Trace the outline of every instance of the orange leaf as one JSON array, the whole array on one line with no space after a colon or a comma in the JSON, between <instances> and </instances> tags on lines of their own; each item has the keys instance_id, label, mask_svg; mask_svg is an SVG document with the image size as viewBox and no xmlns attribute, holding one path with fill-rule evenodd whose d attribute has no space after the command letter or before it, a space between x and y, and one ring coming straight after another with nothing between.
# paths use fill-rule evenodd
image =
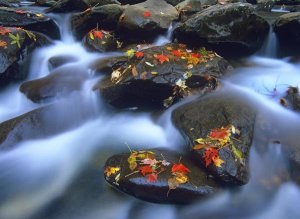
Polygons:
<instances>
[{"instance_id":1,"label":"orange leaf","mask_svg":"<svg viewBox=\"0 0 300 219\"><path fill-rule=\"evenodd\" d=\"M218 128L214 129L209 133L208 137L215 139L224 139L229 137L230 135L230 130L226 128L225 128L221 127L223 128Z\"/></svg>"},{"instance_id":2,"label":"orange leaf","mask_svg":"<svg viewBox=\"0 0 300 219\"><path fill-rule=\"evenodd\" d=\"M103 34L102 31L95 30L94 32L93 30L93 34L95 38L102 39L103 38Z\"/></svg>"},{"instance_id":3,"label":"orange leaf","mask_svg":"<svg viewBox=\"0 0 300 219\"><path fill-rule=\"evenodd\" d=\"M175 56L180 57L183 55L182 51L178 50L174 50L170 52Z\"/></svg>"},{"instance_id":4,"label":"orange leaf","mask_svg":"<svg viewBox=\"0 0 300 219\"><path fill-rule=\"evenodd\" d=\"M186 174L190 172L190 170L185 166L181 163L177 164L173 164L171 171L172 173L179 172Z\"/></svg>"},{"instance_id":5,"label":"orange leaf","mask_svg":"<svg viewBox=\"0 0 300 219\"><path fill-rule=\"evenodd\" d=\"M136 58L140 58L144 57L144 53L139 51L138 50L135 54Z\"/></svg>"},{"instance_id":6,"label":"orange leaf","mask_svg":"<svg viewBox=\"0 0 300 219\"><path fill-rule=\"evenodd\" d=\"M213 147L213 145L202 143L204 144L198 144L193 147L193 150L199 150L210 147Z\"/></svg>"},{"instance_id":7,"label":"orange leaf","mask_svg":"<svg viewBox=\"0 0 300 219\"><path fill-rule=\"evenodd\" d=\"M143 14L144 17L147 18L145 17L150 17L151 16L151 12L149 11L145 11Z\"/></svg>"},{"instance_id":8,"label":"orange leaf","mask_svg":"<svg viewBox=\"0 0 300 219\"><path fill-rule=\"evenodd\" d=\"M219 154L218 156L214 156L213 155L212 160L215 166L220 167L222 166L220 165L224 163L224 162L221 158L220 160Z\"/></svg>"},{"instance_id":9,"label":"orange leaf","mask_svg":"<svg viewBox=\"0 0 300 219\"><path fill-rule=\"evenodd\" d=\"M209 166L212 162L213 157L219 157L219 154L217 149L215 148L206 148L205 152L203 158L204 156L205 165L206 167Z\"/></svg>"},{"instance_id":10,"label":"orange leaf","mask_svg":"<svg viewBox=\"0 0 300 219\"><path fill-rule=\"evenodd\" d=\"M153 169L152 169L150 165L145 165L147 166L143 166L139 168L140 171L143 176L147 176L145 175L150 174L157 172Z\"/></svg>"},{"instance_id":11,"label":"orange leaf","mask_svg":"<svg viewBox=\"0 0 300 219\"><path fill-rule=\"evenodd\" d=\"M157 180L158 175L155 173L151 173L153 174L149 174L145 177L147 177L147 182L156 182Z\"/></svg>"},{"instance_id":12,"label":"orange leaf","mask_svg":"<svg viewBox=\"0 0 300 219\"><path fill-rule=\"evenodd\" d=\"M202 56L198 53L191 53L191 56L196 58L200 58Z\"/></svg>"},{"instance_id":13,"label":"orange leaf","mask_svg":"<svg viewBox=\"0 0 300 219\"><path fill-rule=\"evenodd\" d=\"M5 41L1 40L0 41L0 47L6 47L7 45L7 43Z\"/></svg>"},{"instance_id":14,"label":"orange leaf","mask_svg":"<svg viewBox=\"0 0 300 219\"><path fill-rule=\"evenodd\" d=\"M10 33L11 31L11 30L5 27L1 26L0 27L0 35L5 35L6 33Z\"/></svg>"},{"instance_id":15,"label":"orange leaf","mask_svg":"<svg viewBox=\"0 0 300 219\"><path fill-rule=\"evenodd\" d=\"M155 54L154 57L162 64L165 62L169 62L169 60L168 56L167 56L163 54Z\"/></svg>"}]
</instances>

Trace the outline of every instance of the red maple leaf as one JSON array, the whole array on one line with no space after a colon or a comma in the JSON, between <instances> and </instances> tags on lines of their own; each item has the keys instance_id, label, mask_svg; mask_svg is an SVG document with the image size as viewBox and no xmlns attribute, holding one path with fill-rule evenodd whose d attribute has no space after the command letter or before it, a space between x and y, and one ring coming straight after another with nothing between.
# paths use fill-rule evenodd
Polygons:
<instances>
[{"instance_id":1,"label":"red maple leaf","mask_svg":"<svg viewBox=\"0 0 300 219\"><path fill-rule=\"evenodd\" d=\"M169 60L168 56L167 56L163 54L157 54L153 56L158 60L160 60L158 61L162 64L165 62L169 62Z\"/></svg>"},{"instance_id":2,"label":"red maple leaf","mask_svg":"<svg viewBox=\"0 0 300 219\"><path fill-rule=\"evenodd\" d=\"M191 53L191 56L196 58L200 58L202 56L198 53Z\"/></svg>"},{"instance_id":3,"label":"red maple leaf","mask_svg":"<svg viewBox=\"0 0 300 219\"><path fill-rule=\"evenodd\" d=\"M145 165L147 166L143 166L139 168L140 171L143 176L147 176L145 175L150 174L157 172L149 165Z\"/></svg>"},{"instance_id":4,"label":"red maple leaf","mask_svg":"<svg viewBox=\"0 0 300 219\"><path fill-rule=\"evenodd\" d=\"M219 154L217 149L212 147L210 148L206 148L205 151L204 155L203 158L204 156L205 165L206 167L210 165L213 161L213 158L215 161L218 156L219 158Z\"/></svg>"},{"instance_id":5,"label":"red maple leaf","mask_svg":"<svg viewBox=\"0 0 300 219\"><path fill-rule=\"evenodd\" d=\"M138 50L135 54L136 58L140 58L144 57L144 53L139 51Z\"/></svg>"},{"instance_id":6,"label":"red maple leaf","mask_svg":"<svg viewBox=\"0 0 300 219\"><path fill-rule=\"evenodd\" d=\"M94 37L97 38L102 39L103 38L103 34L102 31L96 30L94 30L93 33Z\"/></svg>"},{"instance_id":7,"label":"red maple leaf","mask_svg":"<svg viewBox=\"0 0 300 219\"><path fill-rule=\"evenodd\" d=\"M185 166L181 163L177 164L173 164L171 171L173 173L178 172L182 172L180 173L186 174L190 172L190 170Z\"/></svg>"},{"instance_id":8,"label":"red maple leaf","mask_svg":"<svg viewBox=\"0 0 300 219\"><path fill-rule=\"evenodd\" d=\"M210 132L208 136L211 138L218 139L224 139L228 137L229 137L230 131L229 129L225 128L221 127L223 128L218 128L214 129Z\"/></svg>"},{"instance_id":9,"label":"red maple leaf","mask_svg":"<svg viewBox=\"0 0 300 219\"><path fill-rule=\"evenodd\" d=\"M144 17L146 18L151 16L151 12L149 11L145 11L143 14Z\"/></svg>"},{"instance_id":10,"label":"red maple leaf","mask_svg":"<svg viewBox=\"0 0 300 219\"><path fill-rule=\"evenodd\" d=\"M155 173L151 173L153 174L149 174L145 177L147 177L147 182L156 182L157 180L158 175Z\"/></svg>"},{"instance_id":11,"label":"red maple leaf","mask_svg":"<svg viewBox=\"0 0 300 219\"><path fill-rule=\"evenodd\" d=\"M179 50L174 50L170 52L175 56L180 57L182 56L182 52Z\"/></svg>"},{"instance_id":12,"label":"red maple leaf","mask_svg":"<svg viewBox=\"0 0 300 219\"><path fill-rule=\"evenodd\" d=\"M11 30L5 27L1 26L0 27L0 35L5 35L6 33L10 33L11 31Z\"/></svg>"}]
</instances>

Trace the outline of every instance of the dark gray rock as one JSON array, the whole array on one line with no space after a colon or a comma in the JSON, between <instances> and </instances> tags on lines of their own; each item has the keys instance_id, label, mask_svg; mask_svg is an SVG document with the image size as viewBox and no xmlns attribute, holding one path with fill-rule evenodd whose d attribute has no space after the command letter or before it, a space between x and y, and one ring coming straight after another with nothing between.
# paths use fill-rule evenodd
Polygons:
<instances>
[{"instance_id":1,"label":"dark gray rock","mask_svg":"<svg viewBox=\"0 0 300 219\"><path fill-rule=\"evenodd\" d=\"M49 43L49 40L44 35L22 29L6 27L0 27L0 40L1 44L0 49L0 87L4 86L8 84L13 81L23 80L27 77L29 65L30 57L33 50L39 46L43 46Z\"/></svg>"},{"instance_id":2,"label":"dark gray rock","mask_svg":"<svg viewBox=\"0 0 300 219\"><path fill-rule=\"evenodd\" d=\"M179 18L179 14L175 7L167 3L164 1L148 0L145 2L133 5L126 7L119 20L118 27L118 35L125 41L140 42L146 39L154 39L152 38L167 31L172 22Z\"/></svg>"},{"instance_id":3,"label":"dark gray rock","mask_svg":"<svg viewBox=\"0 0 300 219\"><path fill-rule=\"evenodd\" d=\"M172 203L179 204L192 202L200 198L206 197L218 191L220 187L212 178L208 178L204 170L191 161L191 158L166 149L154 149L148 151L155 154L145 155L151 160L155 159L159 162L163 160L171 163L167 166L160 164L162 168L159 167L156 171L158 173L157 180L148 180L147 174L143 175L139 170L140 167L147 166L138 163L136 168L132 171L128 162L128 158L132 155L130 153L115 155L109 158L106 163L104 169L104 176L108 183L119 190L140 199L151 202L166 203ZM188 178L187 182L180 184L174 189L169 190L168 180L175 176L172 173L173 164L179 164L179 162L191 171L183 175ZM113 174L107 174L111 167L121 168ZM138 153L143 155L143 152Z\"/></svg>"},{"instance_id":4,"label":"dark gray rock","mask_svg":"<svg viewBox=\"0 0 300 219\"><path fill-rule=\"evenodd\" d=\"M203 94L213 91L218 85L218 78L232 69L228 62L224 59L215 55L210 51L203 50L203 55L196 51L188 51L183 45L173 44L169 44L164 46L153 47L139 51L129 50L133 53L131 58L126 61L121 61L113 66L114 70L111 75L94 86L94 89L99 91L106 102L118 108L136 107L147 108L161 108L166 107L186 96L192 93ZM142 51L143 56L139 58L135 56ZM158 55L167 60L160 62ZM178 56L178 51L183 54ZM190 63L193 59L196 63ZM198 56L199 58L193 57Z\"/></svg>"},{"instance_id":5,"label":"dark gray rock","mask_svg":"<svg viewBox=\"0 0 300 219\"><path fill-rule=\"evenodd\" d=\"M51 100L54 98L63 97L75 91L80 90L83 84L88 77L88 73L86 69L77 65L69 66L63 66L56 69L48 75L42 78L24 82L20 87L20 91L26 95L28 99L34 102L43 102Z\"/></svg>"},{"instance_id":6,"label":"dark gray rock","mask_svg":"<svg viewBox=\"0 0 300 219\"><path fill-rule=\"evenodd\" d=\"M39 32L44 34L54 39L59 39L60 36L59 29L56 24L52 19L45 15L40 13L41 12L36 12L25 10L18 10L18 8L13 9L11 8L0 8L0 26L13 27L21 27L27 30Z\"/></svg>"},{"instance_id":7,"label":"dark gray rock","mask_svg":"<svg viewBox=\"0 0 300 219\"><path fill-rule=\"evenodd\" d=\"M173 36L180 42L184 42L194 46L205 46L217 52L224 57L239 57L251 54L258 50L262 45L266 36L267 36L269 29L269 23L255 14L255 10L253 6L247 3L231 3L233 4L219 5L212 6L194 15L184 23L175 28Z\"/></svg>"},{"instance_id":8,"label":"dark gray rock","mask_svg":"<svg viewBox=\"0 0 300 219\"><path fill-rule=\"evenodd\" d=\"M122 13L123 13L124 7L117 4L109 4L111 5L106 5L98 7L95 7L91 9L81 13L77 13L72 16L71 21L71 27L73 34L76 38L81 40L90 30L98 26L98 28L108 30L116 30L119 19Z\"/></svg>"},{"instance_id":9,"label":"dark gray rock","mask_svg":"<svg viewBox=\"0 0 300 219\"><path fill-rule=\"evenodd\" d=\"M78 12L83 11L89 8L97 6L101 6L109 4L121 4L116 0L59 0L51 7L45 10L47 12L65 13L70 12Z\"/></svg>"},{"instance_id":10,"label":"dark gray rock","mask_svg":"<svg viewBox=\"0 0 300 219\"><path fill-rule=\"evenodd\" d=\"M275 31L278 37L280 43L282 47L286 47L290 49L298 51L300 47L300 12L294 12L292 13L288 13L280 16L275 23L274 27L274 31Z\"/></svg>"},{"instance_id":11,"label":"dark gray rock","mask_svg":"<svg viewBox=\"0 0 300 219\"><path fill-rule=\"evenodd\" d=\"M58 55L60 56L55 56L50 58L48 61L48 67L51 72L54 69L66 64L78 61L78 58L74 56L68 55L70 56L62 55Z\"/></svg>"},{"instance_id":12,"label":"dark gray rock","mask_svg":"<svg viewBox=\"0 0 300 219\"><path fill-rule=\"evenodd\" d=\"M233 92L225 92L221 94L219 93L212 94L191 103L182 106L173 111L172 120L175 125L187 140L190 148L200 163L205 167L204 155L205 149L197 150L192 150L193 146L197 144L195 140L199 138L206 138L213 129L224 127L233 126L240 131L239 135L232 139L232 143L234 144L236 149L240 151L242 159L237 158L231 144L220 149L219 152L220 158L225 162L219 167L212 164L207 166L208 172L226 184L243 184L247 183L249 178L248 159L253 134L253 130L256 114L256 110L250 104Z\"/></svg>"}]
</instances>

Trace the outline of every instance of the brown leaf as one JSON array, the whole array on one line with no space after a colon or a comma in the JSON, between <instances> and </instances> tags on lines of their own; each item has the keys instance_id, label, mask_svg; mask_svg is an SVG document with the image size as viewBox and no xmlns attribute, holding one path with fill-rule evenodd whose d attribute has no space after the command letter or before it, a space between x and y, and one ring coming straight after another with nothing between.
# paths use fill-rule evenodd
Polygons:
<instances>
[{"instance_id":1,"label":"brown leaf","mask_svg":"<svg viewBox=\"0 0 300 219\"><path fill-rule=\"evenodd\" d=\"M133 66L132 70L132 74L135 79L138 75L138 73L136 67L137 66Z\"/></svg>"}]
</instances>

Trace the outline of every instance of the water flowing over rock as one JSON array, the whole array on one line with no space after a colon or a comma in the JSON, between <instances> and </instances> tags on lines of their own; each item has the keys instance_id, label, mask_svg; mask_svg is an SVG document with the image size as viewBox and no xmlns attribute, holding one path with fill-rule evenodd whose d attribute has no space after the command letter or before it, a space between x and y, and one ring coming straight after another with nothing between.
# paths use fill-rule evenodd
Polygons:
<instances>
[{"instance_id":1,"label":"water flowing over rock","mask_svg":"<svg viewBox=\"0 0 300 219\"><path fill-rule=\"evenodd\" d=\"M300 12L295 12L293 13L288 13L280 16L275 23L274 27L274 31L275 31L277 35L281 45L288 48L289 49L295 50L299 50L300 46Z\"/></svg>"},{"instance_id":2,"label":"water flowing over rock","mask_svg":"<svg viewBox=\"0 0 300 219\"><path fill-rule=\"evenodd\" d=\"M120 17L123 12L125 6L121 6L117 4L108 4L110 5L106 5L98 7L94 7L90 9L80 13L75 13L71 18L71 28L76 38L81 40L90 30L96 27L107 30L115 30L117 29L117 25Z\"/></svg>"},{"instance_id":3,"label":"water flowing over rock","mask_svg":"<svg viewBox=\"0 0 300 219\"><path fill-rule=\"evenodd\" d=\"M134 5L131 5L125 8L125 9L119 20L118 27L118 34L126 41L139 41L152 38L167 31L172 22L178 19L179 14L175 7L172 6L164 1L148 0L145 2Z\"/></svg>"},{"instance_id":4,"label":"water flowing over rock","mask_svg":"<svg viewBox=\"0 0 300 219\"><path fill-rule=\"evenodd\" d=\"M153 47L138 51L131 49L126 52L130 57L128 61L117 63L113 68L114 70L111 75L94 86L94 90L99 90L104 100L115 107L124 108L131 107L160 108L167 107L187 95L193 93L202 94L213 91L218 85L218 78L230 71L232 68L226 60L218 56L212 52L204 49L197 51L188 50L184 45L172 44L168 44L164 46Z\"/></svg>"},{"instance_id":5,"label":"water flowing over rock","mask_svg":"<svg viewBox=\"0 0 300 219\"><path fill-rule=\"evenodd\" d=\"M39 12L35 12L26 10L21 10L9 8L0 8L0 26L13 27L21 27L28 30L42 33L54 39L58 39L60 35L59 30L57 26L53 20L47 16Z\"/></svg>"},{"instance_id":6,"label":"water flowing over rock","mask_svg":"<svg viewBox=\"0 0 300 219\"><path fill-rule=\"evenodd\" d=\"M253 131L255 119L255 110L250 104L243 100L234 93L231 92L222 94L213 94L177 108L172 115L172 119L175 125L181 132L186 139L192 152L202 165L207 168L208 172L227 184L243 184L247 183L249 178L248 161L249 152L252 141ZM211 142L220 137L227 146L222 145L218 149L218 154L214 155L217 156L223 161L218 160L219 164L212 162L206 161L210 149L216 146ZM233 127L240 132L236 135L229 130ZM225 135L229 134L235 137L232 140L226 139ZM195 147L197 144L196 139L199 139L199 148ZM221 138L221 133L225 134Z\"/></svg>"},{"instance_id":7,"label":"water flowing over rock","mask_svg":"<svg viewBox=\"0 0 300 219\"><path fill-rule=\"evenodd\" d=\"M41 34L33 32L23 29L19 28L15 28L5 27L0 26L0 64L0 87L4 86L8 84L12 81L16 81L20 80L25 79L28 73L28 65L29 59L34 48L48 44L49 40Z\"/></svg>"},{"instance_id":8,"label":"water flowing over rock","mask_svg":"<svg viewBox=\"0 0 300 219\"><path fill-rule=\"evenodd\" d=\"M187 156L162 148L163 149L156 149L115 155L109 158L106 163L104 169L104 176L108 183L121 191L140 199L152 202L167 203L174 203L178 204L183 203L189 203L212 194L219 190L220 186L212 178L208 178L204 170L200 168Z\"/></svg>"},{"instance_id":9,"label":"water flowing over rock","mask_svg":"<svg viewBox=\"0 0 300 219\"><path fill-rule=\"evenodd\" d=\"M78 12L83 11L91 7L97 6L101 6L109 4L121 4L116 0L59 0L51 7L45 10L47 11L45 12L67 13L65 12Z\"/></svg>"},{"instance_id":10,"label":"water flowing over rock","mask_svg":"<svg viewBox=\"0 0 300 219\"><path fill-rule=\"evenodd\" d=\"M88 74L87 69L76 66L71 67L69 66L65 67L63 66L56 69L48 75L42 78L24 82L20 87L20 91L26 95L28 99L34 102L44 102L48 100L52 100L54 98L63 97L68 95L75 91L81 90L83 84L88 78Z\"/></svg>"},{"instance_id":11,"label":"water flowing over rock","mask_svg":"<svg viewBox=\"0 0 300 219\"><path fill-rule=\"evenodd\" d=\"M250 4L244 3L231 3L233 4L219 5L212 6L194 15L184 23L179 25L174 31L174 37L180 42L187 43L194 46L198 45L205 46L217 52L224 57L238 57L251 54L258 50L262 45L266 36L267 36L269 29L269 24L262 18L256 15L254 7Z\"/></svg>"}]
</instances>

